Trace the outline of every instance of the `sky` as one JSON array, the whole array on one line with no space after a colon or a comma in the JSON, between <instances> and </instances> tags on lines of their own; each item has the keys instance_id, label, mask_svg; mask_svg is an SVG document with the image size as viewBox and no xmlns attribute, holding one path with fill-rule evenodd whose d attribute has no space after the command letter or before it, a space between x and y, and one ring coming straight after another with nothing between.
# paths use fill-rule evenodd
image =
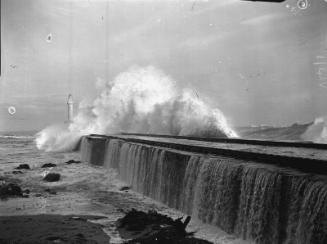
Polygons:
<instances>
[{"instance_id":1,"label":"sky","mask_svg":"<svg viewBox=\"0 0 327 244\"><path fill-rule=\"evenodd\" d=\"M204 1L172 0L167 1L143 0L138 1L126 0L1 0L1 22L2 32L1 49L2 67L0 81L0 131L39 130L50 124L64 121L66 117L66 103L68 94L72 93L76 104L84 99L90 101L96 97L97 92L95 85L97 79L111 80L121 72L128 70L132 66L155 66L176 81L178 87L194 89L199 96L223 112L232 125L237 126L258 125L263 124L280 126L313 121L317 117L327 115L327 12L327 2L323 0L308 0L307 9L300 9L297 4L298 0L288 0L283 3L264 3L235 0ZM16 107L16 113L12 115L7 111L10 106Z\"/></svg>"}]
</instances>

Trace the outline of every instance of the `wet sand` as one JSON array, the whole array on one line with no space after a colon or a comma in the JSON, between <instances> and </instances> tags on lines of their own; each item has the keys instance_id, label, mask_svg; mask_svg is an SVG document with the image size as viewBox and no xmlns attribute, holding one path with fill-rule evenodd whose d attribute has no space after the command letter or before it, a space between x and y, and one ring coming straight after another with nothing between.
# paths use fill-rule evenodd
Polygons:
<instances>
[{"instance_id":1,"label":"wet sand","mask_svg":"<svg viewBox=\"0 0 327 244\"><path fill-rule=\"evenodd\" d=\"M88 220L95 220L103 217L91 216L49 215L26 215L22 216L8 216L0 217L0 243L4 244L19 243L41 244L50 243L109 243L109 237L104 232L99 224L92 223Z\"/></svg>"}]
</instances>

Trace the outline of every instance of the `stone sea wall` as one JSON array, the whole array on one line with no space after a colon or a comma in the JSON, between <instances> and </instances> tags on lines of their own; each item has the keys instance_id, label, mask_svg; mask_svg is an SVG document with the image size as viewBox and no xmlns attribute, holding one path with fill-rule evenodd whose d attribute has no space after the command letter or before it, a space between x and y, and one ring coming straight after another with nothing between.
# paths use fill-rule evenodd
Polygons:
<instances>
[{"instance_id":1,"label":"stone sea wall","mask_svg":"<svg viewBox=\"0 0 327 244\"><path fill-rule=\"evenodd\" d=\"M81 145L82 160L93 164L116 169L121 179L132 186L132 189L190 215L206 223L217 226L227 232L232 233L242 238L260 243L327 243L327 180L325 176L253 161L219 155L204 154L132 142L125 140L107 137L83 137Z\"/></svg>"}]
</instances>

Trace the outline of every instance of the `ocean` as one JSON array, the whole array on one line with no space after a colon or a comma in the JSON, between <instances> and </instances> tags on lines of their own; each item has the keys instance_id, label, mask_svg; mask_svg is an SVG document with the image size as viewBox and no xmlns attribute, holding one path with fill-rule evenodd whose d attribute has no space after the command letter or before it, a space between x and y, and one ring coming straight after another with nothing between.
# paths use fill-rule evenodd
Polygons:
<instances>
[{"instance_id":1,"label":"ocean","mask_svg":"<svg viewBox=\"0 0 327 244\"><path fill-rule=\"evenodd\" d=\"M8 133L0 135L0 172L5 167L9 165L27 163L31 166L37 166L41 164L48 163L55 163L61 161L72 159L79 159L79 154L75 152L75 153L50 152L46 152L38 150L35 143L35 134L37 134L33 131L31 132L20 132Z\"/></svg>"}]
</instances>

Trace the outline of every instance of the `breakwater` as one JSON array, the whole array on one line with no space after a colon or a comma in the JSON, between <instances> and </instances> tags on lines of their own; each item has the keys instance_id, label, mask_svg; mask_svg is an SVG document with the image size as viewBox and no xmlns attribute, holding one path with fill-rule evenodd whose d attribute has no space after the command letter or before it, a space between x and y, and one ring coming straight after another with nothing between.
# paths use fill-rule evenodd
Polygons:
<instances>
[{"instance_id":1,"label":"breakwater","mask_svg":"<svg viewBox=\"0 0 327 244\"><path fill-rule=\"evenodd\" d=\"M297 158L293 156L259 153L252 150L239 150L239 154L232 148L203 151L202 144L183 142L182 144L163 140L146 140L141 138L118 136L91 136L82 138L81 147L82 160L94 164L117 169L120 179L131 185L134 190L166 204L170 207L175 208L204 222L217 226L227 232L258 243L327 243L327 181L324 169L327 165L323 160L312 160L316 172L312 172L309 164L304 168L304 161L310 162L309 158L297 157L301 165L297 168L295 163ZM275 161L285 159L283 163ZM292 161L291 165L286 163Z\"/></svg>"}]
</instances>

